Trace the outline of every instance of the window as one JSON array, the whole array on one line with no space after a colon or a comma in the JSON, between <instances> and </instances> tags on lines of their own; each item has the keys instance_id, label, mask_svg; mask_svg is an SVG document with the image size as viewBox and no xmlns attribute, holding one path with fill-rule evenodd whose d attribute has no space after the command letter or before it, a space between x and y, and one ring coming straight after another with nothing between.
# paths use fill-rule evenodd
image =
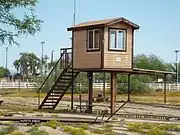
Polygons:
<instances>
[{"instance_id":1,"label":"window","mask_svg":"<svg viewBox=\"0 0 180 135\"><path fill-rule=\"evenodd\" d=\"M100 42L100 33L98 29L94 30L89 30L88 33L88 50L99 50Z\"/></svg>"},{"instance_id":2,"label":"window","mask_svg":"<svg viewBox=\"0 0 180 135\"><path fill-rule=\"evenodd\" d=\"M110 43L109 41L110 45L110 49L113 50L125 50L125 40L126 32L127 31L123 30L110 29Z\"/></svg>"}]
</instances>

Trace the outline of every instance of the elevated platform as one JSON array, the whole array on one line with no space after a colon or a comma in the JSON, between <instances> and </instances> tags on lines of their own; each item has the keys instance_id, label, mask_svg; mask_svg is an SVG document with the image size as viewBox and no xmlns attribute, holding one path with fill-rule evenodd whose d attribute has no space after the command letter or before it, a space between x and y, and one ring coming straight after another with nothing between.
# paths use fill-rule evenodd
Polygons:
<instances>
[{"instance_id":1,"label":"elevated platform","mask_svg":"<svg viewBox=\"0 0 180 135\"><path fill-rule=\"evenodd\" d=\"M84 72L114 72L126 74L157 74L155 75L160 74L167 74L165 75L169 74L176 75L176 73L174 72L164 71L156 70L142 69L138 68L128 69L110 68L103 69L99 68L100 69L93 68L95 69L74 69L77 70Z\"/></svg>"}]
</instances>

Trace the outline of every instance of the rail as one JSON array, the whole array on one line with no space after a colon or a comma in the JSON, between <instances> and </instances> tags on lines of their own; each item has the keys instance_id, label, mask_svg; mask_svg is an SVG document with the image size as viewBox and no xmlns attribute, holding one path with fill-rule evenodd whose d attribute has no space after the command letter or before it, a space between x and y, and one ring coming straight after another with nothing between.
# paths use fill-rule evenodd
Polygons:
<instances>
[{"instance_id":1,"label":"rail","mask_svg":"<svg viewBox=\"0 0 180 135\"><path fill-rule=\"evenodd\" d=\"M67 67L71 61L70 57L68 56L72 53L68 51L73 49L71 48L64 48L62 49L61 50L61 55L59 59L56 63L55 65L50 72L42 84L37 93L37 94L40 93L42 89L46 89L46 91L49 91L51 87L52 87L54 83L58 78L63 70L63 69Z\"/></svg>"}]
</instances>

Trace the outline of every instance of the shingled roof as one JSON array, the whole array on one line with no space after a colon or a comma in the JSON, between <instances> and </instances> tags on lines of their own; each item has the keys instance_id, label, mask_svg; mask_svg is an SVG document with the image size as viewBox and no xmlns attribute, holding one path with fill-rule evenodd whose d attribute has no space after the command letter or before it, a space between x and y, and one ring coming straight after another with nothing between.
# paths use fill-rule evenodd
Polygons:
<instances>
[{"instance_id":1,"label":"shingled roof","mask_svg":"<svg viewBox=\"0 0 180 135\"><path fill-rule=\"evenodd\" d=\"M68 31L75 30L79 28L83 28L95 26L106 26L111 25L113 24L122 22L127 24L131 26L135 29L139 29L139 26L136 24L122 17L120 18L114 18L101 20L91 21L81 23L73 26L67 29Z\"/></svg>"}]
</instances>

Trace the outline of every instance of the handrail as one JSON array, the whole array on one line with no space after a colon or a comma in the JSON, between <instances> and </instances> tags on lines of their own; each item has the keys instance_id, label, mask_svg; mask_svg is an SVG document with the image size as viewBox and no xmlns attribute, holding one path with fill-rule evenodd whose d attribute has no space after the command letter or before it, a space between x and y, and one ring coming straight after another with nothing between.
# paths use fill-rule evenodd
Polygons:
<instances>
[{"instance_id":1,"label":"handrail","mask_svg":"<svg viewBox=\"0 0 180 135\"><path fill-rule=\"evenodd\" d=\"M65 49L62 54L61 55L61 56L58 60L55 65L50 72L46 78L37 92L37 94L38 94L46 82L49 78L51 74L54 70L58 64L59 62L62 58L66 51Z\"/></svg>"}]
</instances>

